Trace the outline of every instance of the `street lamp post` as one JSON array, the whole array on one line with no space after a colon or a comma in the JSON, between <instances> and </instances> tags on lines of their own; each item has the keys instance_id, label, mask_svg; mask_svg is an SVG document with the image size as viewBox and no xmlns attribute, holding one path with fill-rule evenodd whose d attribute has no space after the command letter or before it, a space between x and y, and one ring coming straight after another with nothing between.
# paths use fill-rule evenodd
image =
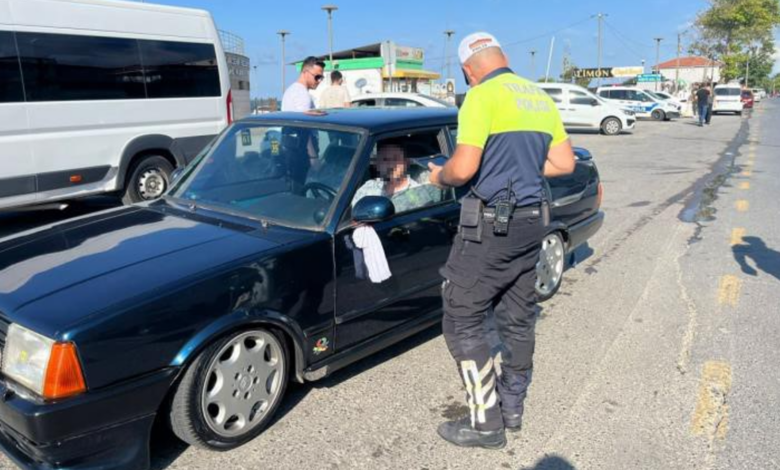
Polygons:
<instances>
[{"instance_id":1,"label":"street lamp post","mask_svg":"<svg viewBox=\"0 0 780 470\"><path fill-rule=\"evenodd\" d=\"M321 9L327 12L328 16L328 33L329 51L329 55L330 67L332 71L334 69L333 58L333 45L332 22L332 12L338 10L338 7L335 5L329 4L322 7Z\"/></svg>"},{"instance_id":2,"label":"street lamp post","mask_svg":"<svg viewBox=\"0 0 780 470\"><path fill-rule=\"evenodd\" d=\"M285 37L291 33L286 30L281 30L277 32L281 39L281 86L282 96L284 95L285 89L285 82L286 84L285 75Z\"/></svg>"},{"instance_id":3,"label":"street lamp post","mask_svg":"<svg viewBox=\"0 0 780 470\"><path fill-rule=\"evenodd\" d=\"M531 70L530 77L529 77L532 81L536 81L535 74L535 55L537 51L535 50L530 50L529 52L531 56Z\"/></svg>"},{"instance_id":4,"label":"street lamp post","mask_svg":"<svg viewBox=\"0 0 780 470\"><path fill-rule=\"evenodd\" d=\"M446 35L445 52L445 59L447 75L447 79L452 79L451 71L451 67L450 52L449 52L451 37L455 34L455 30L449 30L449 29L442 32Z\"/></svg>"},{"instance_id":5,"label":"street lamp post","mask_svg":"<svg viewBox=\"0 0 780 470\"><path fill-rule=\"evenodd\" d=\"M655 73L660 75L660 44L663 39L664 38L659 37L653 38L656 42L656 68ZM658 80L655 80L655 85L654 87L655 91L658 91Z\"/></svg>"}]
</instances>

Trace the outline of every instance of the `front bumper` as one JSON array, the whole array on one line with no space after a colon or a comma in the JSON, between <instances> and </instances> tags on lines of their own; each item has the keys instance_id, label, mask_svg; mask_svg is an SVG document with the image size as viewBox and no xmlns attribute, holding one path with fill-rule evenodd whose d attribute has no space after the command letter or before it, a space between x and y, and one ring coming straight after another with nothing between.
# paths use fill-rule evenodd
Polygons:
<instances>
[{"instance_id":1,"label":"front bumper","mask_svg":"<svg viewBox=\"0 0 780 470\"><path fill-rule=\"evenodd\" d=\"M681 113L679 111L675 110L670 110L665 112L668 119L676 119L681 117Z\"/></svg>"},{"instance_id":2,"label":"front bumper","mask_svg":"<svg viewBox=\"0 0 780 470\"><path fill-rule=\"evenodd\" d=\"M49 470L56 468L91 470L100 468L123 469L140 469L149 467L149 437L156 414L174 379L177 369L170 368L121 384L73 398L51 403L35 402L15 394L4 382L0 382L0 449L22 468L32 470Z\"/></svg>"}]
</instances>

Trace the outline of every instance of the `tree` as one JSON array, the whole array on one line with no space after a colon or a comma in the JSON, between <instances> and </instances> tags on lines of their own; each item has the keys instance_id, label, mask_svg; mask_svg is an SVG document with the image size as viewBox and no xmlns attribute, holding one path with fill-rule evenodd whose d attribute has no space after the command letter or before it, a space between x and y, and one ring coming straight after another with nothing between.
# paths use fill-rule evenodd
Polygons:
<instances>
[{"instance_id":1,"label":"tree","mask_svg":"<svg viewBox=\"0 0 780 470\"><path fill-rule=\"evenodd\" d=\"M560 81L567 83L574 83L582 87L587 88L591 81L590 78L575 78L577 67L574 63L567 61L564 65L564 69L560 76Z\"/></svg>"},{"instance_id":2,"label":"tree","mask_svg":"<svg viewBox=\"0 0 780 470\"><path fill-rule=\"evenodd\" d=\"M697 39L691 47L691 51L712 59L718 59L724 63L721 75L723 80L728 81L740 78L744 79L749 60L751 69L755 66L756 74L750 73L751 77L755 77L759 81L767 78L771 72L771 65L767 71L766 63L774 52L773 29L780 24L780 0L710 0L710 8L699 13L696 21Z\"/></svg>"}]
</instances>

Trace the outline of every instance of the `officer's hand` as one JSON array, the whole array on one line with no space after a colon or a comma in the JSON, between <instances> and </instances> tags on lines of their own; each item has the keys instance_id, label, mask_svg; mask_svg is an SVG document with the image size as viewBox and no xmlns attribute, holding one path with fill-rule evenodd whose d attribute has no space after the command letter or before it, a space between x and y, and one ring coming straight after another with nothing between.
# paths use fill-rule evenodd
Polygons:
<instances>
[{"instance_id":1,"label":"officer's hand","mask_svg":"<svg viewBox=\"0 0 780 470\"><path fill-rule=\"evenodd\" d=\"M441 172L443 167L435 164L431 162L432 163L428 163L428 168L430 172L429 177L429 183L440 188L444 188L445 186L439 182L439 176Z\"/></svg>"}]
</instances>

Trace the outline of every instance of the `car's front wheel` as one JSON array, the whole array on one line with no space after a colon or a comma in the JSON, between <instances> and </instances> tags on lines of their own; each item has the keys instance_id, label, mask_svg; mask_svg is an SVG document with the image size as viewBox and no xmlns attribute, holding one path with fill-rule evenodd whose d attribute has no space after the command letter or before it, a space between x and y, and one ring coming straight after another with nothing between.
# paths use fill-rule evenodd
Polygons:
<instances>
[{"instance_id":1,"label":"car's front wheel","mask_svg":"<svg viewBox=\"0 0 780 470\"><path fill-rule=\"evenodd\" d=\"M620 134L622 127L621 121L617 118L613 117L609 117L602 122L601 129L604 134L608 136L612 136Z\"/></svg>"},{"instance_id":2,"label":"car's front wheel","mask_svg":"<svg viewBox=\"0 0 780 470\"><path fill-rule=\"evenodd\" d=\"M239 446L255 438L268 425L280 403L286 389L288 374L288 355L281 336L270 330L258 328L232 334L206 348L190 365L177 387L172 400L169 419L174 434L186 443L203 448L218 450L228 450Z\"/></svg>"},{"instance_id":3,"label":"car's front wheel","mask_svg":"<svg viewBox=\"0 0 780 470\"><path fill-rule=\"evenodd\" d=\"M554 232L549 234L543 239L539 260L536 266L536 270L537 278L535 288L538 302L543 302L552 298L559 289L561 285L564 268L565 252L565 247L563 239L559 232Z\"/></svg>"},{"instance_id":4,"label":"car's front wheel","mask_svg":"<svg viewBox=\"0 0 780 470\"><path fill-rule=\"evenodd\" d=\"M652 119L656 120L657 121L661 121L665 120L666 116L666 115L663 110L657 109L652 111L651 115Z\"/></svg>"}]
</instances>

